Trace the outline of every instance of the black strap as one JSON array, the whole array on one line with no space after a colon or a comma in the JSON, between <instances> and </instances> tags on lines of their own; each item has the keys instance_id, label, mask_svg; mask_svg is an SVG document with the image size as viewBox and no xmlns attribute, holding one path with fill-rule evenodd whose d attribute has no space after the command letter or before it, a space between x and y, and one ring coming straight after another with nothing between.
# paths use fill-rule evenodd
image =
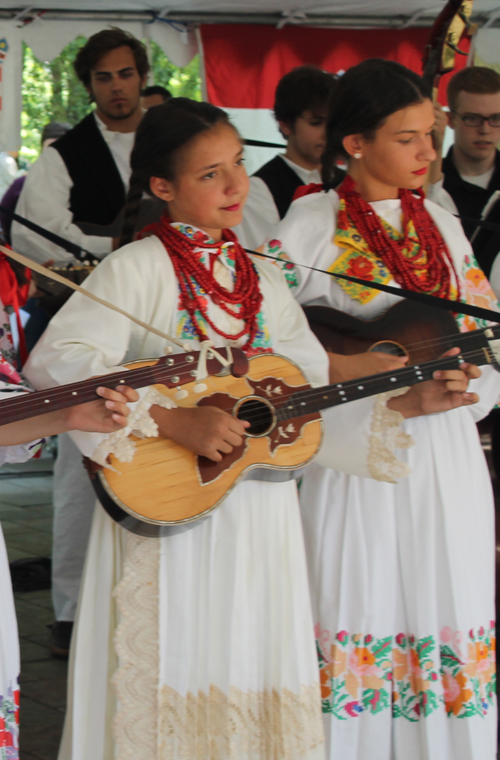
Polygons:
<instances>
[{"instance_id":1,"label":"black strap","mask_svg":"<svg viewBox=\"0 0 500 760\"><path fill-rule=\"evenodd\" d=\"M250 139L244 139L244 143L249 146L256 147L261 147L281 149L284 149L288 146L285 144L279 144L275 143L256 140Z\"/></svg>"},{"instance_id":2,"label":"black strap","mask_svg":"<svg viewBox=\"0 0 500 760\"><path fill-rule=\"evenodd\" d=\"M342 274L338 274L303 264L296 264L292 262L296 266L320 273L326 274L330 276L394 295L400 298L402 297L444 310L466 315L500 324L500 313L498 312L458 301L442 298L425 293L421 293L405 289L368 281L355 277ZM285 260L249 249L245 249L245 252L272 260L281 265L287 262Z\"/></svg>"},{"instance_id":3,"label":"black strap","mask_svg":"<svg viewBox=\"0 0 500 760\"><path fill-rule=\"evenodd\" d=\"M89 257L94 258L95 256L80 246L48 230L8 209L0 204L0 211L10 217L17 222L62 248L79 260L82 261Z\"/></svg>"}]
</instances>

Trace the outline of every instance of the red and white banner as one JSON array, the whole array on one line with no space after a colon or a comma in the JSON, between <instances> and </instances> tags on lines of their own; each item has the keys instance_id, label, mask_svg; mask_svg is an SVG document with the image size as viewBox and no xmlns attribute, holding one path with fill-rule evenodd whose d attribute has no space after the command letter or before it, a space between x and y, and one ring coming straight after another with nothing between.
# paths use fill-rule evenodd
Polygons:
<instances>
[{"instance_id":1,"label":"red and white banner","mask_svg":"<svg viewBox=\"0 0 500 760\"><path fill-rule=\"evenodd\" d=\"M382 58L398 62L420 74L422 73L422 58L431 30L427 28L395 29L327 29L293 26L287 26L281 29L262 25L201 25L201 36L203 47L208 101L223 107L252 109L273 107L275 87L282 76L296 66L304 64L314 64L333 73L342 72L368 58ZM445 91L449 75L442 78L439 101L446 105ZM466 65L467 56L457 55L456 70ZM462 44L468 52L468 41Z\"/></svg>"}]
</instances>

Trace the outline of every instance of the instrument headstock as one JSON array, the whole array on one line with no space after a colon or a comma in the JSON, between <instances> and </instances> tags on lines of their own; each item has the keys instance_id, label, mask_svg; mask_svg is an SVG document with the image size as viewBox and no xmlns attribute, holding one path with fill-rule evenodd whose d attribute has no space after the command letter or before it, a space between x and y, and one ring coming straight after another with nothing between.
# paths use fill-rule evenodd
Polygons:
<instances>
[{"instance_id":1,"label":"instrument headstock","mask_svg":"<svg viewBox=\"0 0 500 760\"><path fill-rule=\"evenodd\" d=\"M436 88L441 76L452 71L455 66L456 55L468 55L460 49L459 44L464 35L472 36L476 28L471 24L470 19L472 12L473 0L449 0L437 18L432 28L429 40L424 53L423 62L423 78L428 85Z\"/></svg>"}]
</instances>

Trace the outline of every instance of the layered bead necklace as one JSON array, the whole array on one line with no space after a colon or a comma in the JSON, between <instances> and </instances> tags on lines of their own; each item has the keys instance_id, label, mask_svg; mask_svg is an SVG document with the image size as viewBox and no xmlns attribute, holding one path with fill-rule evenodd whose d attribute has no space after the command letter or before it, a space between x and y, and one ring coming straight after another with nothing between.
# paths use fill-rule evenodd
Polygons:
<instances>
[{"instance_id":1,"label":"layered bead necklace","mask_svg":"<svg viewBox=\"0 0 500 760\"><path fill-rule=\"evenodd\" d=\"M236 341L248 333L248 339L242 350L250 349L258 329L257 317L261 308L262 298L257 270L247 254L239 243L235 234L229 229L222 230L222 241L211 243L192 240L172 225L172 219L164 212L159 222L146 228L143 233L156 235L162 241L170 256L179 283L181 304L188 313L200 341L208 339L196 315L197 311L217 334L228 340ZM234 289L230 291L219 283L214 276L213 271L215 262L220 254L223 245L228 242L233 244L231 250L234 256L235 270ZM197 293L196 284L210 297L213 302L230 316L245 323L243 327L237 334L229 334L220 329L209 316L207 307L203 298ZM210 266L206 269L195 248L209 249Z\"/></svg>"},{"instance_id":2,"label":"layered bead necklace","mask_svg":"<svg viewBox=\"0 0 500 760\"><path fill-rule=\"evenodd\" d=\"M399 189L399 197L401 201L403 236L398 240L394 240L384 228L378 215L356 190L352 177L348 175L337 190L340 199L345 201L339 212L337 223L340 228L347 229L351 223L364 239L372 253L382 260L393 276L396 282L406 289L429 293L445 298L451 298L452 282L451 275L452 271L460 300L460 284L450 252L433 219L425 207L423 201L423 194L420 190L417 196L408 189ZM410 221L412 221L418 240L417 252L412 256L408 254L415 246L415 240L410 237Z\"/></svg>"}]
</instances>

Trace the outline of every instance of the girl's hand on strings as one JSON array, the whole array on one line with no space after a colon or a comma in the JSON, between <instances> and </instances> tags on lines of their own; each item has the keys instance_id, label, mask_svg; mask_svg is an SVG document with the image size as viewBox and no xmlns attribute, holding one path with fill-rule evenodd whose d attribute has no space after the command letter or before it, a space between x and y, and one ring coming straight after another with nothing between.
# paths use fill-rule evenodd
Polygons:
<instances>
[{"instance_id":1,"label":"girl's hand on strings","mask_svg":"<svg viewBox=\"0 0 500 760\"><path fill-rule=\"evenodd\" d=\"M414 417L448 411L462 406L466 406L476 403L479 399L477 394L467 392L468 384L471 379L475 379L481 376L481 371L476 365L463 363L459 369L435 371L434 379L411 387L407 393L390 399L387 404L388 408L398 411L406 418ZM460 354L460 348L453 348L442 356L454 356Z\"/></svg>"},{"instance_id":2,"label":"girl's hand on strings","mask_svg":"<svg viewBox=\"0 0 500 760\"><path fill-rule=\"evenodd\" d=\"M329 371L330 379L330 383L335 383L344 382L366 376L400 369L408 362L408 357L404 356L402 357L396 356L386 353L373 351L349 355L336 354L328 352L329 361L330 367Z\"/></svg>"},{"instance_id":3,"label":"girl's hand on strings","mask_svg":"<svg viewBox=\"0 0 500 760\"><path fill-rule=\"evenodd\" d=\"M193 408L179 408L167 410L154 405L149 412L158 425L160 434L164 437L172 440L198 455L206 457L216 462L221 461L223 455L231 453L233 449L242 445L246 429L251 425L248 421L241 421L217 407L208 406Z\"/></svg>"},{"instance_id":4,"label":"girl's hand on strings","mask_svg":"<svg viewBox=\"0 0 500 760\"><path fill-rule=\"evenodd\" d=\"M104 399L78 405L62 411L67 430L80 430L88 432L112 433L126 426L129 409L126 403L138 401L139 397L138 392L128 386L118 385L114 390L100 386L96 392Z\"/></svg>"}]
</instances>

